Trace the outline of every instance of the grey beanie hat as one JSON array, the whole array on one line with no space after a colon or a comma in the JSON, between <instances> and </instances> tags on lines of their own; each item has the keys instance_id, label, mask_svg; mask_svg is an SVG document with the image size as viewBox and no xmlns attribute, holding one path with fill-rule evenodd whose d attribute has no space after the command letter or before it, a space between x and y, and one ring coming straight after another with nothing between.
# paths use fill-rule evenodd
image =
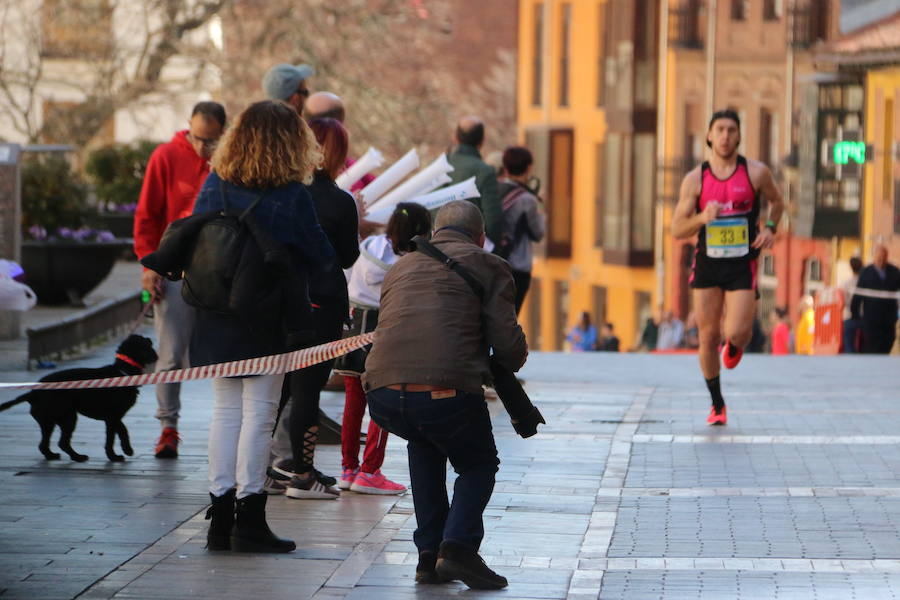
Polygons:
<instances>
[{"instance_id":1,"label":"grey beanie hat","mask_svg":"<svg viewBox=\"0 0 900 600\"><path fill-rule=\"evenodd\" d=\"M300 83L314 74L314 68L307 64L293 65L286 63L281 63L268 70L264 76L262 82L263 89L267 97L271 99L282 100L286 100L296 92Z\"/></svg>"}]
</instances>

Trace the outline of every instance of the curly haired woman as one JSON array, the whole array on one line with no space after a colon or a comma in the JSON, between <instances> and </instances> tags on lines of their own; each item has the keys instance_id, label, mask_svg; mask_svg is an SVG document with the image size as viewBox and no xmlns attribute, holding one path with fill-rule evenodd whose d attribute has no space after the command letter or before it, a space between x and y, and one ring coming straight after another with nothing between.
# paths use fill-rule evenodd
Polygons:
<instances>
[{"instance_id":1,"label":"curly haired woman","mask_svg":"<svg viewBox=\"0 0 900 600\"><path fill-rule=\"evenodd\" d=\"M294 109L280 101L262 101L249 106L225 135L212 158L212 170L197 198L194 213L224 210L238 214L253 205L250 215L277 241L287 246L299 275L305 282L308 273L330 270L335 254L318 221L306 184L322 158L312 131ZM295 549L295 542L276 537L268 527L265 516L266 496L263 491L273 429L284 375L261 375L248 377L212 379L214 401L209 443L209 488L212 505L206 517L211 519L208 541L208 549L259 552L289 552ZM286 311L305 310L304 304L284 305L280 314L261 314L254 320L199 310L191 345L191 364L197 366L237 360L287 351L287 342L282 325Z\"/></svg>"}]
</instances>

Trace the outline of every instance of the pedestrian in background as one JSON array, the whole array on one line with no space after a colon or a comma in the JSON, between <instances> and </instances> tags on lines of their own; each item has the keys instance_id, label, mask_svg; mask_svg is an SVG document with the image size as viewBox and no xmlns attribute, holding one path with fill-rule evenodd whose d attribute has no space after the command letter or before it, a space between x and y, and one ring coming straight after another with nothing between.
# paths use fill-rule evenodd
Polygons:
<instances>
[{"instance_id":1,"label":"pedestrian in background","mask_svg":"<svg viewBox=\"0 0 900 600\"><path fill-rule=\"evenodd\" d=\"M620 348L620 343L619 339L615 334L613 330L613 324L609 322L605 322L601 324L600 337L596 348L598 351L611 352L619 352Z\"/></svg>"},{"instance_id":2,"label":"pedestrian in background","mask_svg":"<svg viewBox=\"0 0 900 600\"><path fill-rule=\"evenodd\" d=\"M350 141L345 127L335 118L309 120L309 126L322 149L323 161L315 171L312 183L307 186L320 224L336 253L336 260L329 270L312 275L309 280L309 290L316 334L315 345L340 340L349 311L347 284L343 270L352 267L359 255L357 209L355 201L350 194L338 188L334 179L344 168ZM319 405L321 391L329 377L334 360L328 360L288 374L286 386L290 395L291 408L289 428L293 459L289 465L283 463L274 465L275 470L291 477L285 492L287 497L298 499L336 499L339 495L336 478L325 476L315 469L314 460L319 430Z\"/></svg>"},{"instance_id":3,"label":"pedestrian in background","mask_svg":"<svg viewBox=\"0 0 900 600\"><path fill-rule=\"evenodd\" d=\"M852 298L851 307L852 318L861 320L862 330L862 353L890 354L896 335L896 326L898 319L898 305L897 292L900 292L900 269L888 262L888 247L882 243L877 243L873 250L873 263L861 271L857 284L857 291ZM894 297L880 297L886 292ZM866 295L867 291L872 291L875 295Z\"/></svg>"},{"instance_id":4,"label":"pedestrian in background","mask_svg":"<svg viewBox=\"0 0 900 600\"><path fill-rule=\"evenodd\" d=\"M310 95L310 90L308 86L308 80L314 73L314 69L309 65L305 64L293 65L286 63L280 63L270 68L264 75L262 82L263 91L269 99L278 100L285 102L294 108L298 114L302 115L306 100Z\"/></svg>"},{"instance_id":5,"label":"pedestrian in background","mask_svg":"<svg viewBox=\"0 0 900 600\"><path fill-rule=\"evenodd\" d=\"M776 307L773 312L775 323L771 335L771 353L774 355L782 355L790 353L790 322L788 316L788 311L786 308Z\"/></svg>"},{"instance_id":6,"label":"pedestrian in background","mask_svg":"<svg viewBox=\"0 0 900 600\"><path fill-rule=\"evenodd\" d=\"M201 189L193 212L198 213L226 210L239 214L249 208L256 223L292 253L297 278L305 283L309 272L330 271L335 253L321 228L310 195L303 183L308 182L321 158L314 135L295 110L281 101L265 101L253 104L240 115L232 129L228 131L212 159L213 170ZM263 491L273 429L284 376L279 374L231 378L219 377L212 379L213 407L209 439L209 488L212 504L207 516L211 521L208 538L209 549L268 552L288 552L296 548L293 541L279 538L270 531L265 516L266 496ZM191 344L191 366L201 366L276 354L289 349L283 325L289 311L308 311L308 297L287 297L280 310L237 316L198 309Z\"/></svg>"},{"instance_id":7,"label":"pedestrian in background","mask_svg":"<svg viewBox=\"0 0 900 600\"><path fill-rule=\"evenodd\" d=\"M510 265L516 286L516 296L515 303L517 316L521 309L532 278L533 252L533 244L542 240L546 231L546 218L542 204L535 191L528 186L533 167L533 156L527 148L519 146L510 146L504 151L502 157L504 177L500 180L498 189L502 205L505 230L510 235L507 259Z\"/></svg>"},{"instance_id":8,"label":"pedestrian in background","mask_svg":"<svg viewBox=\"0 0 900 600\"><path fill-rule=\"evenodd\" d=\"M656 350L673 350L679 348L683 344L684 326L682 321L675 316L673 311L669 310L663 312L659 328Z\"/></svg>"},{"instance_id":9,"label":"pedestrian in background","mask_svg":"<svg viewBox=\"0 0 900 600\"><path fill-rule=\"evenodd\" d=\"M578 352L592 351L596 349L597 339L597 331L595 327L591 322L591 316L587 311L583 311L579 322L573 327L567 336L567 340L571 345L572 351Z\"/></svg>"},{"instance_id":10,"label":"pedestrian in background","mask_svg":"<svg viewBox=\"0 0 900 600\"><path fill-rule=\"evenodd\" d=\"M851 276L844 280L840 285L843 295L844 306L843 311L843 320L842 353L856 353L860 351L861 347L861 323L859 319L853 318L851 308L853 293L857 285L858 279L863 267L861 258L854 256L849 259L849 264L852 272Z\"/></svg>"},{"instance_id":11,"label":"pedestrian in background","mask_svg":"<svg viewBox=\"0 0 900 600\"><path fill-rule=\"evenodd\" d=\"M683 346L688 349L697 349L699 346L699 329L697 325L695 313L691 310L686 317L685 324L684 341Z\"/></svg>"},{"instance_id":12,"label":"pedestrian in background","mask_svg":"<svg viewBox=\"0 0 900 600\"><path fill-rule=\"evenodd\" d=\"M482 159L481 151L485 140L485 127L483 121L478 116L467 116L459 119L453 139L453 146L448 153L448 161L455 169L448 174L451 179L450 185L464 181L474 175L480 197L468 200L479 208L485 221L486 233L488 239L495 243L499 240L503 230L503 214L501 200L498 189L497 171Z\"/></svg>"},{"instance_id":13,"label":"pedestrian in background","mask_svg":"<svg viewBox=\"0 0 900 600\"><path fill-rule=\"evenodd\" d=\"M799 309L800 315L795 334L795 354L813 355L813 351L815 328L815 323L814 302L812 296L807 295L803 299Z\"/></svg>"},{"instance_id":14,"label":"pedestrian in background","mask_svg":"<svg viewBox=\"0 0 900 600\"><path fill-rule=\"evenodd\" d=\"M214 102L200 102L193 107L188 129L177 132L170 141L157 147L149 158L134 219L134 250L139 260L158 249L164 231L171 222L191 214L198 193L209 172L209 159L223 131L226 120L225 108ZM182 281L168 281L146 267L141 276L141 289L151 294L154 302L154 329L156 334L158 355L156 372L184 368L189 364L188 350L195 319L195 310L184 302L181 293ZM181 405L180 396L181 383L156 385L157 409L155 417L160 421L162 431L154 450L156 458L177 458L179 440L178 424Z\"/></svg>"},{"instance_id":15,"label":"pedestrian in background","mask_svg":"<svg viewBox=\"0 0 900 600\"><path fill-rule=\"evenodd\" d=\"M417 203L398 203L387 225L386 233L369 237L360 245L360 257L351 271L348 285L352 314L351 335L371 332L377 327L382 284L387 273L400 256L410 251L410 240L417 235L431 237L431 217L429 211ZM344 374L345 402L341 431L342 449L342 474L338 484L340 488L360 493L377 494L401 494L407 488L388 479L380 471L384 459L388 433L371 420L368 428L362 465L359 460L361 423L366 409L366 401L360 378L365 369L365 360L368 349L360 349L340 358L334 368Z\"/></svg>"},{"instance_id":16,"label":"pedestrian in background","mask_svg":"<svg viewBox=\"0 0 900 600\"><path fill-rule=\"evenodd\" d=\"M646 319L640 338L639 343L635 349L637 351L651 352L655 350L657 346L659 327L655 319L651 316Z\"/></svg>"}]
</instances>

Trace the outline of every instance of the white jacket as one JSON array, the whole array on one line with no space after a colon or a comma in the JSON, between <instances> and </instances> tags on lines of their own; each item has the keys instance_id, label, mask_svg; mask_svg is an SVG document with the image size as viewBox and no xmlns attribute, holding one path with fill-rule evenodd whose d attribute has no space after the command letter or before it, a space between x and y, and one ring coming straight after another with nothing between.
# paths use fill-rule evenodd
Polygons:
<instances>
[{"instance_id":1,"label":"white jacket","mask_svg":"<svg viewBox=\"0 0 900 600\"><path fill-rule=\"evenodd\" d=\"M351 269L348 279L348 292L351 305L364 308L377 309L380 305L380 297L383 280L388 270L399 258L393 251L390 241L385 234L367 237L360 245L360 256Z\"/></svg>"}]
</instances>

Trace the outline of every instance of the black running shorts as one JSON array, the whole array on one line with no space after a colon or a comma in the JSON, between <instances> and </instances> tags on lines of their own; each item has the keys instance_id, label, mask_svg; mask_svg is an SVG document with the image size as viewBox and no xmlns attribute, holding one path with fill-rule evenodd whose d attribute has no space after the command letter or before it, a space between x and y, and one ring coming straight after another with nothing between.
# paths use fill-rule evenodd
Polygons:
<instances>
[{"instance_id":1,"label":"black running shorts","mask_svg":"<svg viewBox=\"0 0 900 600\"><path fill-rule=\"evenodd\" d=\"M751 258L740 260L712 260L698 254L695 258L689 282L691 288L705 288L718 287L726 291L741 290L757 290L757 258Z\"/></svg>"}]
</instances>

